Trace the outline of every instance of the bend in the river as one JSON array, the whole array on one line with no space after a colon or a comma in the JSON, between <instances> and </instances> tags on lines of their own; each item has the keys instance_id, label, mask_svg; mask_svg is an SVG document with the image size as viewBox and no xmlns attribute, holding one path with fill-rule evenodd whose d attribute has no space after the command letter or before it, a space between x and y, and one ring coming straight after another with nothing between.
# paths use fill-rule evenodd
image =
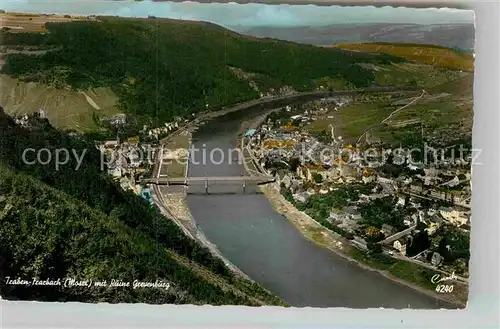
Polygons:
<instances>
[{"instance_id":1,"label":"bend in the river","mask_svg":"<svg viewBox=\"0 0 500 329\"><path fill-rule=\"evenodd\" d=\"M376 272L363 269L334 253L318 246L305 239L297 229L283 217L275 212L265 197L259 194L205 195L192 194L187 196L189 208L196 222L208 238L216 245L223 255L250 277L294 306L370 308L447 308L451 306L391 280ZM258 107L254 110L229 114L203 126L193 135L193 143L196 148L210 151L217 148L227 153L237 147L236 134L242 122L256 116L262 110ZM236 162L232 163L213 164L207 163L189 164L189 176L237 176L244 172L243 165Z\"/></svg>"}]
</instances>

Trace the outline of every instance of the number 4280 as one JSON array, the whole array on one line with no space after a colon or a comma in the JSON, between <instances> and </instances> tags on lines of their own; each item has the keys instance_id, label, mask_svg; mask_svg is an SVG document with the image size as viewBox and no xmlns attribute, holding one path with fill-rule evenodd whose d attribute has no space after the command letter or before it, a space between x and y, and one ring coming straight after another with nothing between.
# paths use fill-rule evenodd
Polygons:
<instances>
[{"instance_id":1,"label":"number 4280","mask_svg":"<svg viewBox=\"0 0 500 329\"><path fill-rule=\"evenodd\" d=\"M452 285L437 285L435 289L437 293L451 293L453 290L454 286Z\"/></svg>"}]
</instances>

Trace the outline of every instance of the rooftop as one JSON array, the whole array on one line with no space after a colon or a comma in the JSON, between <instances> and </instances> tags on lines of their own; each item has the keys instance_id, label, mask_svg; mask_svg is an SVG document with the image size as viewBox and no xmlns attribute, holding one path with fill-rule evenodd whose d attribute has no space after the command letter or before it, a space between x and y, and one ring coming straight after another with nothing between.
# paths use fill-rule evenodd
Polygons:
<instances>
[{"instance_id":1,"label":"rooftop","mask_svg":"<svg viewBox=\"0 0 500 329\"><path fill-rule=\"evenodd\" d=\"M256 131L255 129L249 129L245 134L244 136L247 137L249 137L254 135Z\"/></svg>"}]
</instances>

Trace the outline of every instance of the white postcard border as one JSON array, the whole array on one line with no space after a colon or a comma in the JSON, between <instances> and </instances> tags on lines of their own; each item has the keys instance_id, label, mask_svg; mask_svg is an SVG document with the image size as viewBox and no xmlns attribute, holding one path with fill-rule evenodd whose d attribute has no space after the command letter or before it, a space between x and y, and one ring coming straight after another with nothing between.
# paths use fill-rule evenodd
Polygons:
<instances>
[{"instance_id":1,"label":"white postcard border","mask_svg":"<svg viewBox=\"0 0 500 329\"><path fill-rule=\"evenodd\" d=\"M470 295L467 309L459 311L443 310L387 310L381 309L355 310L344 308L329 309L260 307L262 308L195 306L176 306L172 305L154 306L143 304L126 305L67 303L17 302L0 301L0 328L102 328L139 328L154 327L177 328L257 328L284 327L313 328L317 327L332 328L371 328L375 327L392 328L499 328L499 322L499 224L500 186L499 163L499 97L500 93L499 78L499 20L500 4L496 1L476 1L467 1L468 7L473 7L476 13L476 55L474 95L475 100L474 111L473 143L475 148L482 149L482 165L474 167L473 178L471 248L473 249L470 270ZM417 8L425 3L432 7L433 1L418 0L412 2ZM393 1L383 1L383 3L412 6L408 1ZM445 1L449 7L462 6L465 1ZM303 1L288 1L298 3Z\"/></svg>"}]
</instances>

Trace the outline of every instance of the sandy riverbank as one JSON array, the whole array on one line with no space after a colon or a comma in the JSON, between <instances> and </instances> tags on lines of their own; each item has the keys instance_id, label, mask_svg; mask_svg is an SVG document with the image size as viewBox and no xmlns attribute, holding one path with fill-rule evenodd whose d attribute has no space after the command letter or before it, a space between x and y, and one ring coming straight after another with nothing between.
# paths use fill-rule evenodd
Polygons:
<instances>
[{"instance_id":1,"label":"sandy riverbank","mask_svg":"<svg viewBox=\"0 0 500 329\"><path fill-rule=\"evenodd\" d=\"M441 294L394 276L387 271L380 270L369 266L353 258L349 255L349 251L356 247L351 245L351 242L334 232L324 227L308 215L300 211L283 197L280 192L277 184L275 183L259 187L276 212L287 218L307 239L318 245L336 253L338 255L364 269L376 272L396 283L401 284L428 296L451 304L458 308L466 308L468 291L467 287L457 282L452 283L460 288L455 294ZM266 116L261 116L251 121L244 122L241 129L257 128L263 121ZM243 160L248 174L253 175L255 171L248 167L248 163L252 163L252 160L247 158ZM240 140L240 146L243 146L243 140Z\"/></svg>"}]
</instances>

